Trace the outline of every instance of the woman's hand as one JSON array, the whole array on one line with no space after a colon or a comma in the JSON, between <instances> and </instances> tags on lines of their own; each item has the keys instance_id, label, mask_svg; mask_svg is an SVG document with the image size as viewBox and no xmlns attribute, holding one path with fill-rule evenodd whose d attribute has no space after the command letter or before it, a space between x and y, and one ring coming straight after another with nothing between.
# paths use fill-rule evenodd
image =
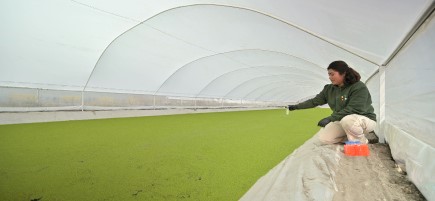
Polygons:
<instances>
[{"instance_id":1,"label":"woman's hand","mask_svg":"<svg viewBox=\"0 0 435 201\"><path fill-rule=\"evenodd\" d=\"M318 122L318 126L323 127L324 127L329 123L332 121L327 117L323 119Z\"/></svg>"},{"instance_id":2,"label":"woman's hand","mask_svg":"<svg viewBox=\"0 0 435 201\"><path fill-rule=\"evenodd\" d=\"M297 109L296 105L288 105L286 108L290 111L296 110Z\"/></svg>"}]
</instances>

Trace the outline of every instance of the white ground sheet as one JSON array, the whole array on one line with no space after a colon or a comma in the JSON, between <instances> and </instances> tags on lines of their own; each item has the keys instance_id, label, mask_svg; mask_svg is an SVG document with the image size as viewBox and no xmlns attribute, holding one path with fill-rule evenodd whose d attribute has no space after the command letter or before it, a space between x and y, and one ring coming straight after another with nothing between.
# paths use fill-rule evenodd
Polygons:
<instances>
[{"instance_id":1,"label":"white ground sheet","mask_svg":"<svg viewBox=\"0 0 435 201\"><path fill-rule=\"evenodd\" d=\"M418 200L426 200L408 179L406 173L402 172L395 164L391 157L390 150L386 144L373 144L369 145L371 153L368 157L357 156L352 157L343 155L343 145L320 145L316 135L309 140L261 178L251 188L240 200L245 201L281 201L285 200L298 201L327 201L331 200L338 201L343 201L354 200L358 201L391 200L397 201Z\"/></svg>"},{"instance_id":2,"label":"white ground sheet","mask_svg":"<svg viewBox=\"0 0 435 201\"><path fill-rule=\"evenodd\" d=\"M338 146L321 146L318 142L317 137L313 137L290 155L263 177L243 196L241 200L251 201L258 200L331 200L337 188L336 183L334 179L339 162L342 157Z\"/></svg>"}]
</instances>

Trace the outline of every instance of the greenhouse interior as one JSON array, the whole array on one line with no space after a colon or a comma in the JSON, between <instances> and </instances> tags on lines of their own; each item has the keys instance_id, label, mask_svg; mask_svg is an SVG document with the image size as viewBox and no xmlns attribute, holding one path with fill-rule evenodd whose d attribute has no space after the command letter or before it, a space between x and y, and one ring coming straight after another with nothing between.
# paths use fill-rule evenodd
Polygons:
<instances>
[{"instance_id":1,"label":"greenhouse interior","mask_svg":"<svg viewBox=\"0 0 435 201\"><path fill-rule=\"evenodd\" d=\"M299 103L314 97L329 83L327 68L332 61L342 60L358 71L370 92L377 121L375 132L380 142L389 146L396 166L406 173L406 177L427 200L435 200L435 105L435 23L434 16L435 0L396 1L390 0L378 1L332 0L284 1L246 0L234 1L212 0L111 1L83 0L59 1L29 1L18 0L0 2L0 19L3 28L0 34L0 125L87 119L161 115L166 114L205 113L220 111L285 110L285 106ZM332 148L324 149L309 143L314 136L281 163L247 188L240 200L332 200L338 192L334 177L338 173L343 155L338 155ZM323 168L307 173L316 163L307 162L304 150L314 150L328 161ZM0 168L0 194L9 194L5 179L9 169ZM311 183L300 182L306 177L317 177ZM32 200L49 200L50 196L36 196ZM6 133L2 132L0 139L7 140ZM133 193L138 198L142 190ZM54 196L53 200L63 200Z\"/></svg>"}]
</instances>

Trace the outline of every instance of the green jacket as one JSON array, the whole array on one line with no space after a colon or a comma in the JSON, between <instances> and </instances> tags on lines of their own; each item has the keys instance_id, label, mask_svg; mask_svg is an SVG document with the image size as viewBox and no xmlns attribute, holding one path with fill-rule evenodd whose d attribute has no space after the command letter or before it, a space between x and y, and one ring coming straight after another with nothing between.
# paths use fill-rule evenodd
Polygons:
<instances>
[{"instance_id":1,"label":"green jacket","mask_svg":"<svg viewBox=\"0 0 435 201\"><path fill-rule=\"evenodd\" d=\"M302 109L311 108L328 103L333 112L330 117L327 117L332 121L337 121L341 120L344 116L352 114L357 114L365 116L375 121L376 121L376 115L374 111L372 104L371 96L368 89L364 83L360 81L353 84L341 87L336 86L332 84L325 85L324 89L318 94L313 98L303 102L296 105L296 109Z\"/></svg>"}]
</instances>

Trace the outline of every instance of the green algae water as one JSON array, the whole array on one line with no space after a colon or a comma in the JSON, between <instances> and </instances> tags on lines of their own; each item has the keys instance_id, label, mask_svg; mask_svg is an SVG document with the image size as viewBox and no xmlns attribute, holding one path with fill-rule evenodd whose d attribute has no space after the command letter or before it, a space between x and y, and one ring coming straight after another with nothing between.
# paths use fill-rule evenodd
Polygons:
<instances>
[{"instance_id":1,"label":"green algae water","mask_svg":"<svg viewBox=\"0 0 435 201\"><path fill-rule=\"evenodd\" d=\"M262 176L315 134L319 129L316 125L318 120L330 114L330 109L317 109L292 111L289 116L284 110L275 110L209 113L127 118L6 125L0 125L0 200L60 200L64 201L93 200L237 200Z\"/></svg>"}]
</instances>

